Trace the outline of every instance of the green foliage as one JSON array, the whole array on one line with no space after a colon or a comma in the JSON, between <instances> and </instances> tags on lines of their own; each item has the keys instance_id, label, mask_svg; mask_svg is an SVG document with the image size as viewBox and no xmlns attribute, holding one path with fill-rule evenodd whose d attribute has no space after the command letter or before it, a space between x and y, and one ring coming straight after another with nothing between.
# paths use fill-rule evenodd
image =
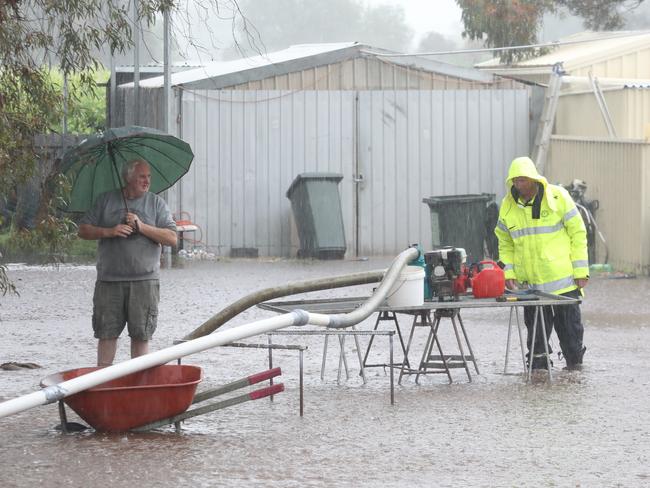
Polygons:
<instances>
[{"instance_id":1,"label":"green foliage","mask_svg":"<svg viewBox=\"0 0 650 488\"><path fill-rule=\"evenodd\" d=\"M549 9L552 2L544 0L539 1L521 0L476 1L471 0L456 0L462 11L462 20L465 27L463 36L475 40L485 40L485 44L490 47L500 47L516 45L527 45L536 43L538 30L541 24L543 13ZM502 52L501 57L502 62L510 62L532 53L519 50Z\"/></svg>"},{"instance_id":2,"label":"green foliage","mask_svg":"<svg viewBox=\"0 0 650 488\"><path fill-rule=\"evenodd\" d=\"M106 123L106 99L104 87L100 85L107 83L110 76L110 71L102 69L92 71L93 84L89 86L82 84L79 74L73 74L68 77L67 133L76 134L85 134L97 132L105 129ZM50 72L51 81L57 88L59 93L63 93L64 85L64 78L62 73L56 69ZM53 132L63 133L62 121L63 115L62 99L59 111L62 116L52 128Z\"/></svg>"},{"instance_id":3,"label":"green foliage","mask_svg":"<svg viewBox=\"0 0 650 488\"><path fill-rule=\"evenodd\" d=\"M96 253L96 241L83 241L77 237L77 226L70 216L61 213L57 209L64 206L71 188L70 183L65 176L55 173L47 180L42 197L43 202L36 219L36 226L33 230L20 229L14 226L9 227L7 231L0 235L0 249L12 258L24 259L29 256L37 256L41 261L54 262L62 261L67 257L79 257L83 258L94 257Z\"/></svg>"},{"instance_id":4,"label":"green foliage","mask_svg":"<svg viewBox=\"0 0 650 488\"><path fill-rule=\"evenodd\" d=\"M455 0L462 11L462 19L464 26L463 36L473 40L481 40L489 47L504 47L537 44L537 36L544 14L557 12L563 9L574 15L582 17L586 28L593 30L618 30L624 25L622 10L638 7L644 0L593 0L589 1L579 0ZM509 63L528 57L539 54L540 50L530 49L519 49L521 50L501 51L500 56L502 62Z\"/></svg>"},{"instance_id":5,"label":"green foliage","mask_svg":"<svg viewBox=\"0 0 650 488\"><path fill-rule=\"evenodd\" d=\"M2 296L6 295L8 293L18 294L18 293L14 285L9 278L6 273L7 269L4 264L0 264L0 292ZM8 239L8 234L0 234L0 249L4 248L6 243ZM4 257L0 251L0 258Z\"/></svg>"},{"instance_id":6,"label":"green foliage","mask_svg":"<svg viewBox=\"0 0 650 488\"><path fill-rule=\"evenodd\" d=\"M68 247L67 255L74 260L79 258L86 259L93 259L96 257L97 245L97 241L84 240L75 236L71 239L69 249Z\"/></svg>"},{"instance_id":7,"label":"green foliage","mask_svg":"<svg viewBox=\"0 0 650 488\"><path fill-rule=\"evenodd\" d=\"M36 218L36 227L31 230L17 228L12 226L4 247L9 255L23 255L36 254L44 258L56 261L61 259L61 255L69 250L72 242L76 238L77 226L69 217L58 212L58 208L64 206L68 194L70 190L70 183L64 175L54 173L46 182L44 191L41 196L42 202Z\"/></svg>"},{"instance_id":8,"label":"green foliage","mask_svg":"<svg viewBox=\"0 0 650 488\"><path fill-rule=\"evenodd\" d=\"M0 195L6 195L19 183L26 180L32 173L37 156L33 143L34 136L55 129L60 122L62 93L59 86L53 82L47 67L56 63L66 75L76 74L75 85L81 93L92 93L95 88L94 74L101 67L95 56L95 52L105 49L114 52L122 52L131 46L131 20L127 2L96 0L41 0L19 1L0 1L0 175ZM152 24L157 13L173 7L173 0L139 0L139 15L144 26Z\"/></svg>"},{"instance_id":9,"label":"green foliage","mask_svg":"<svg viewBox=\"0 0 650 488\"><path fill-rule=\"evenodd\" d=\"M16 260L33 259L37 262L84 262L93 261L96 257L97 241L84 240L76 236L77 227L68 221L69 226L65 229L67 238L63 244L59 243L54 246L41 234L35 237L34 232L10 230L0 235L0 248L7 258ZM0 295L4 289L0 283ZM55 252L51 251L56 246Z\"/></svg>"},{"instance_id":10,"label":"green foliage","mask_svg":"<svg viewBox=\"0 0 650 488\"><path fill-rule=\"evenodd\" d=\"M47 131L56 115L59 97L53 86L49 83L46 71L40 68L27 66L21 71L4 68L0 70L0 172L3 176L0 180L0 194L8 194L18 182L25 181L32 173L36 156L32 141L35 134Z\"/></svg>"},{"instance_id":11,"label":"green foliage","mask_svg":"<svg viewBox=\"0 0 650 488\"><path fill-rule=\"evenodd\" d=\"M69 219L64 217L58 218L53 215L47 215L44 219L40 221L34 230L19 229L11 232L7 245L7 250L9 254L23 256L37 254L48 260L55 261L60 260L62 254L69 250L71 242L75 235L76 231L76 225Z\"/></svg>"},{"instance_id":12,"label":"green foliage","mask_svg":"<svg viewBox=\"0 0 650 488\"><path fill-rule=\"evenodd\" d=\"M132 3L125 0L10 0L0 2L0 198L14 194L17 188L32 177L39 155L34 143L35 135L60 131L63 97L61 74L53 75L50 67L55 66L70 79L69 132L93 130L104 125L104 101L95 82L101 67L97 57L98 52L123 53L132 46ZM76 229L71 219L59 215L57 211L67 183L52 177L48 183L34 231L16 231L11 233L7 243L8 248L45 251L49 254L56 255L69 248L75 237ZM139 0L138 18L144 27L151 26L159 13L172 9L179 2L172 0ZM0 292L12 291L12 285L6 278L5 268L0 267Z\"/></svg>"}]
</instances>

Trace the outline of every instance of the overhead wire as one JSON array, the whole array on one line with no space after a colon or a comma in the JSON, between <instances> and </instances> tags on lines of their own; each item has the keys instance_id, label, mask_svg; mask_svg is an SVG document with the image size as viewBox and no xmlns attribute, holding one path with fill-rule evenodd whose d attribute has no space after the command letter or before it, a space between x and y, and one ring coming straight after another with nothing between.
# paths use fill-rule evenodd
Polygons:
<instances>
[{"instance_id":1,"label":"overhead wire","mask_svg":"<svg viewBox=\"0 0 650 488\"><path fill-rule=\"evenodd\" d=\"M557 40L552 42L502 47L480 48L440 51L413 53L391 53L376 51L369 49L361 49L360 53L376 56L385 63L400 66L398 63L391 63L385 58L408 57L419 57L462 54L499 52L511 50L515 50L539 48L548 48L601 41L606 40L633 37L650 34L650 31L637 31L632 33L629 31L624 31L624 33L587 39L580 39L561 41ZM282 94L273 96L272 98L282 98L290 95L296 92L304 91L308 87L302 86L301 88L289 90ZM201 90L184 88L182 85L175 88L207 98L214 98L200 94ZM316 79L310 85L315 86L323 79L332 75L329 72ZM261 100L245 100L236 102L241 103L256 103ZM481 82L476 81L476 85L493 85L493 83ZM222 101L234 102L233 100L224 100Z\"/></svg>"},{"instance_id":2,"label":"overhead wire","mask_svg":"<svg viewBox=\"0 0 650 488\"><path fill-rule=\"evenodd\" d=\"M513 50L554 47L607 40L645 35L650 34L650 31L636 31L632 33L625 31L625 34L606 36L596 38L561 41L554 41L545 43L500 47L463 49L459 50L440 51L417 53L398 53L392 54L383 52L361 49L364 53L382 57L413 57L446 55L506 51Z\"/></svg>"}]
</instances>

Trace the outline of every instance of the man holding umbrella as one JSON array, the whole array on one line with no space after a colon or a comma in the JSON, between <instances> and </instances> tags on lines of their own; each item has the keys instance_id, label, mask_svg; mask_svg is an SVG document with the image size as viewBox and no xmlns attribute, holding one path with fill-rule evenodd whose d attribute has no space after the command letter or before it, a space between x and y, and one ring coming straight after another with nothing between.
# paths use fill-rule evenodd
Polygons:
<instances>
[{"instance_id":1,"label":"man holding umbrella","mask_svg":"<svg viewBox=\"0 0 650 488\"><path fill-rule=\"evenodd\" d=\"M127 324L131 343L131 358L148 353L148 343L157 325L159 294L159 274L161 250L162 245L175 246L177 242L176 227L169 208L163 199L150 191L151 179L150 165L142 159L134 159L122 166L122 179L125 183L122 189L105 192L97 197L92 208L81 218L78 235L81 239L98 240L97 278L93 300L93 332L98 341L98 366L107 366L113 363L117 346L117 340Z\"/></svg>"},{"instance_id":2,"label":"man holding umbrella","mask_svg":"<svg viewBox=\"0 0 650 488\"><path fill-rule=\"evenodd\" d=\"M71 183L69 198L63 211L85 213L80 222L78 237L98 241L97 279L94 296L93 327L98 343L98 365L103 366L112 364L116 352L117 340L127 323L131 341L131 356L135 357L148 353L148 345L156 326L159 291L159 270L162 245L176 246L176 225L165 201L156 194L173 186L189 169L194 157L190 145L176 137L153 128L129 126L109 129L87 138L64 154L61 171Z\"/></svg>"}]
</instances>

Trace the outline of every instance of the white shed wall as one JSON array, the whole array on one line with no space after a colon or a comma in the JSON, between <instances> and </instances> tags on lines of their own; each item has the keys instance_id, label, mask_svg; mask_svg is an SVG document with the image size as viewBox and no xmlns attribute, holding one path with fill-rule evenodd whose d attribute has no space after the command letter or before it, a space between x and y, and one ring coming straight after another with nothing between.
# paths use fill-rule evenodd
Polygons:
<instances>
[{"instance_id":1,"label":"white shed wall","mask_svg":"<svg viewBox=\"0 0 650 488\"><path fill-rule=\"evenodd\" d=\"M646 44L618 53L604 52L600 57L586 61L573 67L569 62L565 67L570 74L576 76L588 76L590 71L595 77L624 78L637 78L646 79L650 78L650 47Z\"/></svg>"},{"instance_id":2,"label":"white shed wall","mask_svg":"<svg viewBox=\"0 0 650 488\"><path fill-rule=\"evenodd\" d=\"M192 146L196 156L190 172L168 192L168 200L177 217L190 218L202 228L201 242L219 255L229 255L232 248L257 248L260 256L294 256L299 246L286 191L296 175L306 172L331 172L343 174L340 189L348 256L395 254L414 241L431 246L429 208L421 199L430 196L488 192L503 196L505 175L509 162L517 155L528 154L529 96L526 90L294 91L266 90L242 91L183 91L180 136Z\"/></svg>"},{"instance_id":3,"label":"white shed wall","mask_svg":"<svg viewBox=\"0 0 650 488\"><path fill-rule=\"evenodd\" d=\"M627 88L612 90L604 90L603 94L618 138L627 139L642 139L646 137L650 126L650 89L644 88ZM608 133L603 117L593 93L579 93L560 96L556 118L555 129L556 134L576 136L607 137Z\"/></svg>"}]
</instances>

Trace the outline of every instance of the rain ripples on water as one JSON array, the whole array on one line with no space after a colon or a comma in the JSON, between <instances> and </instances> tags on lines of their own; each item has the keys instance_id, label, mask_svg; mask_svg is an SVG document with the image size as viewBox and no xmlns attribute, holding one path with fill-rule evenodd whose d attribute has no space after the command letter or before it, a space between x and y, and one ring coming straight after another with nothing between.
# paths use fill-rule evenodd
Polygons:
<instances>
[{"instance_id":1,"label":"rain ripples on water","mask_svg":"<svg viewBox=\"0 0 650 488\"><path fill-rule=\"evenodd\" d=\"M553 355L555 380L550 384L543 375L536 375L530 385L524 381L516 333L513 338L508 374L503 374L508 315L503 308L462 312L482 374L469 383L462 369L453 370L454 384L448 385L444 375L422 376L418 386L409 375L395 388L395 406L390 406L389 373L379 368L367 370L368 383L361 383L353 338L346 338L345 349L351 377L337 384L338 340L330 338L324 382L320 378L323 337L275 336L275 343L305 344L305 417L299 417L298 354L294 351L274 351L274 365L282 367L286 391L275 397L239 405L185 421L180 435L169 428L142 434L103 434L90 431L65 435L54 429L58 421L57 405L43 406L0 420L2 432L0 478L1 487L46 487L99 485L157 487L259 486L298 487L345 486L475 486L642 486L650 483L650 377L646 369L650 361L650 279L615 279L593 277L583 308L587 353L583 372L563 372L564 361ZM93 364L96 356L90 321L94 273L93 266L46 267L10 265L10 274L22 296L1 298L0 307L0 362L35 362L43 368L0 371L0 401L37 390L40 379L50 373ZM187 334L231 302L251 292L287 282L380 269L390 264L386 258L363 261L246 260L193 262L162 271L159 326L151 348L160 349ZM222 347L184 358L183 363L202 366L205 378L198 390L220 385L268 368L265 351ZM372 285L311 293L290 299L369 295ZM376 337L370 362L388 361L387 338ZM254 307L232 320L228 327L273 315ZM418 361L426 338L426 330L417 328L410 361ZM443 346L454 338L444 322L441 331ZM128 341L121 341L117 360L127 359ZM405 335L410 331L410 319L404 315L399 322ZM370 330L374 317L360 326ZM69 421L80 420L68 409ZM247 341L265 343L265 336ZM360 338L363 353L368 337ZM395 358L401 359L395 339Z\"/></svg>"}]
</instances>

